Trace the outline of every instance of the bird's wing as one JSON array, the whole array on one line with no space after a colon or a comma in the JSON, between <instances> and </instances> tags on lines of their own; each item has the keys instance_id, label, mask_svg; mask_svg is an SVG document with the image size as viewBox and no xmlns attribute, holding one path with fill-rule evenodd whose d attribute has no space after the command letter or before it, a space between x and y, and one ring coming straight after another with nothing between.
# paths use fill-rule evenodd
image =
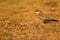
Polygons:
<instances>
[{"instance_id":1,"label":"bird's wing","mask_svg":"<svg viewBox=\"0 0 60 40\"><path fill-rule=\"evenodd\" d=\"M41 19L51 19L49 17L42 13L38 13L37 16Z\"/></svg>"}]
</instances>

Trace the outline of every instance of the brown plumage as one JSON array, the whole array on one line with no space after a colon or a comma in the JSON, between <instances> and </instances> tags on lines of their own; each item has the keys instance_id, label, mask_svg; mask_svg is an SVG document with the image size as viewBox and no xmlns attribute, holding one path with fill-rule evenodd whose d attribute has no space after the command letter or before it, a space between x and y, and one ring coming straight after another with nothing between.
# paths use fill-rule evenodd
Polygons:
<instances>
[{"instance_id":1,"label":"brown plumage","mask_svg":"<svg viewBox=\"0 0 60 40\"><path fill-rule=\"evenodd\" d=\"M35 12L38 17L42 20L43 20L43 23L47 23L54 22L58 22L58 20L54 19L52 19L48 17L43 13L41 12L43 11L37 10Z\"/></svg>"}]
</instances>

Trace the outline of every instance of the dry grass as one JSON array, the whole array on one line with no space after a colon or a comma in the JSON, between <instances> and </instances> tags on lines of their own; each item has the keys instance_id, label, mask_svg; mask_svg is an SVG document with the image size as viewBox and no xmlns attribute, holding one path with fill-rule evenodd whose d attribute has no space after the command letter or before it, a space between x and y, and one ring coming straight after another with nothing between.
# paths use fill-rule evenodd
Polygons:
<instances>
[{"instance_id":1,"label":"dry grass","mask_svg":"<svg viewBox=\"0 0 60 40\"><path fill-rule=\"evenodd\" d=\"M43 1L45 0L0 0L0 40L60 40L60 1L58 0L53 0L51 1L56 1L57 5L56 3L57 6L53 7L51 6L52 4L48 6L48 5L44 3L49 0ZM55 19L59 20L59 22L55 22L44 24L43 21L38 18L38 16L36 16L35 11L36 10L38 10L36 9L40 10L48 16ZM54 6L54 3L53 4ZM54 11L51 11L52 10Z\"/></svg>"}]
</instances>

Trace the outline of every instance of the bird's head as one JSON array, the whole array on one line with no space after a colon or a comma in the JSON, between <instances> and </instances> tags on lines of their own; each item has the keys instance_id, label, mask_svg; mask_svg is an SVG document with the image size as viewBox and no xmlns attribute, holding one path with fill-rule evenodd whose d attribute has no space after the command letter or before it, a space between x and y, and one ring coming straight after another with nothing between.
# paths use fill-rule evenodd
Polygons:
<instances>
[{"instance_id":1,"label":"bird's head","mask_svg":"<svg viewBox=\"0 0 60 40\"><path fill-rule=\"evenodd\" d=\"M39 10L35 10L36 15L37 14L40 14L42 12Z\"/></svg>"}]
</instances>

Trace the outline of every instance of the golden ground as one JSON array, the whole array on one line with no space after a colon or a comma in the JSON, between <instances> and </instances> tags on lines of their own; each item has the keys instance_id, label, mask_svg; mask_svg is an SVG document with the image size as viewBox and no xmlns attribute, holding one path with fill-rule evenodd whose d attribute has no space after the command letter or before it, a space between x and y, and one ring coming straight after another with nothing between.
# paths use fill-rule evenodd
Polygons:
<instances>
[{"instance_id":1,"label":"golden ground","mask_svg":"<svg viewBox=\"0 0 60 40\"><path fill-rule=\"evenodd\" d=\"M60 0L0 0L0 40L60 40ZM36 16L35 11L36 10L40 10L48 16L55 19L59 20L59 22L55 22L44 24L43 21L38 18L38 16ZM54 5L53 7L54 3L48 5L44 3L47 1L53 1L54 2L55 1L56 2L55 7ZM51 11L52 10L54 11Z\"/></svg>"}]
</instances>

